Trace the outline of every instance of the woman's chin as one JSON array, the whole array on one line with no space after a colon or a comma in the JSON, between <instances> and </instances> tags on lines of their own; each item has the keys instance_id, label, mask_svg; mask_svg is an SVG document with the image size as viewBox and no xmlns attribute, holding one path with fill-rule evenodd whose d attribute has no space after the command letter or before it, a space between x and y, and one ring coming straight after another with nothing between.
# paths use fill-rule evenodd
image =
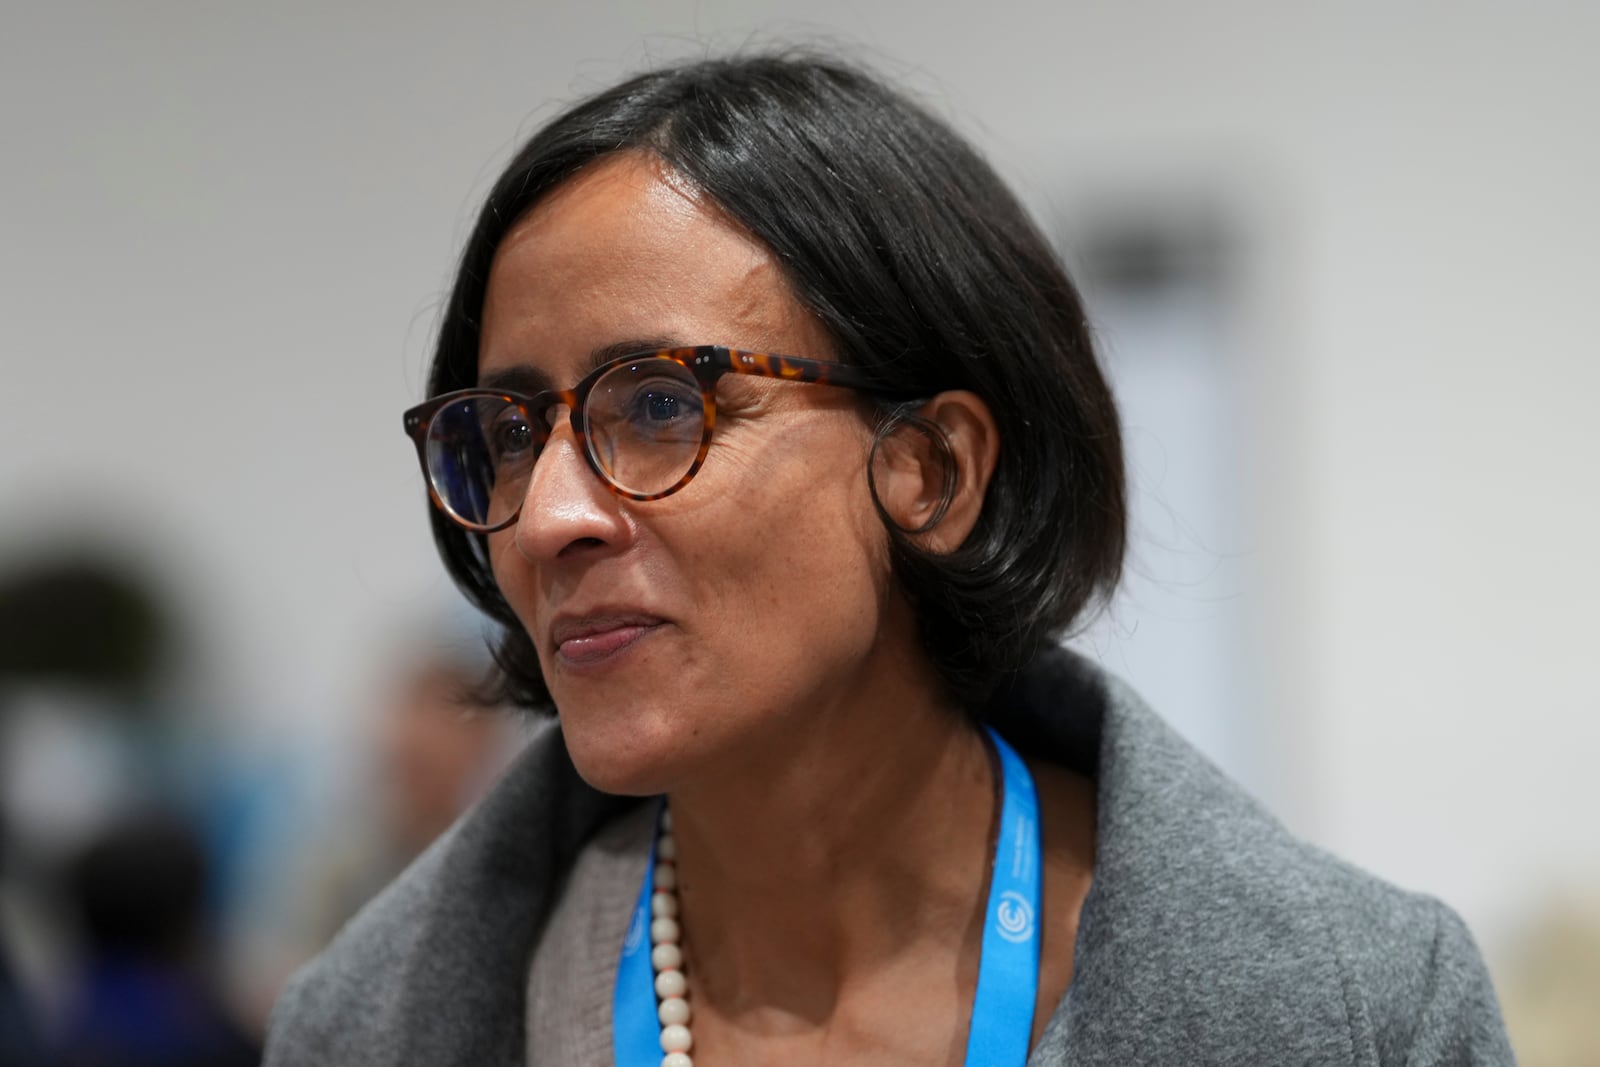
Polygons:
<instances>
[{"instance_id":1,"label":"woman's chin","mask_svg":"<svg viewBox=\"0 0 1600 1067\"><path fill-rule=\"evenodd\" d=\"M581 778L593 788L605 793L626 796L652 796L668 791L677 754L669 737L661 736L663 732L642 728L638 724L600 729L590 724L577 725L563 718L563 732L570 757Z\"/></svg>"},{"instance_id":2,"label":"woman's chin","mask_svg":"<svg viewBox=\"0 0 1600 1067\"><path fill-rule=\"evenodd\" d=\"M656 775L634 772L630 769L607 765L602 767L588 766L574 759L580 777L592 788L603 793L620 796L646 797L659 795L668 791L663 779Z\"/></svg>"}]
</instances>

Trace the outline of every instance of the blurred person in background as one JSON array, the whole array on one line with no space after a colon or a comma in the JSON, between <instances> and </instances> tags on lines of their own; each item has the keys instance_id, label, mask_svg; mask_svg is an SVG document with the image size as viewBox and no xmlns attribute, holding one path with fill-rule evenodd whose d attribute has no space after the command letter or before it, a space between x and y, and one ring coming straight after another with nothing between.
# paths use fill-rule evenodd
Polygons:
<instances>
[{"instance_id":1,"label":"blurred person in background","mask_svg":"<svg viewBox=\"0 0 1600 1067\"><path fill-rule=\"evenodd\" d=\"M97 732L120 733L148 707L151 685L165 667L171 624L157 597L139 576L99 553L24 553L0 570L0 1062L37 1063L42 1055L39 1008L51 999L53 981L66 953L68 917L57 913L48 883L73 850L90 832L97 805L64 804L61 811L33 785L41 779L29 770L38 764L33 735L41 727L81 738ZM80 781L55 781L55 796L102 797L116 791L99 774ZM86 704L96 709L90 726L79 712Z\"/></svg>"},{"instance_id":2,"label":"blurred person in background","mask_svg":"<svg viewBox=\"0 0 1600 1067\"><path fill-rule=\"evenodd\" d=\"M226 843L214 822L227 790L212 774L209 755L173 693L183 657L178 628L159 582L137 564L109 551L69 547L76 538L64 530L57 545L34 552L18 552L0 573L0 794L5 865L0 874L0 947L15 949L21 998L33 1006L35 1050L25 1062L76 1064L186 1064L251 1062L258 1049L233 1021L220 991L216 921L223 904L215 874Z\"/></svg>"},{"instance_id":3,"label":"blurred person in background","mask_svg":"<svg viewBox=\"0 0 1600 1067\"><path fill-rule=\"evenodd\" d=\"M367 766L356 772L361 783L353 808L312 851L300 881L291 937L299 946L295 966L319 952L350 917L419 854L489 788L521 747L511 721L498 709L472 700L490 665L478 646L441 639L403 643L392 656L365 755Z\"/></svg>"},{"instance_id":4,"label":"blurred person in background","mask_svg":"<svg viewBox=\"0 0 1600 1067\"><path fill-rule=\"evenodd\" d=\"M1495 998L1469 933L1443 904L1390 887L1296 840L1114 679L1056 644L1117 582L1126 535L1120 428L1073 285L1038 231L988 165L945 124L865 72L815 55L760 55L656 69L579 103L535 132L488 194L444 315L427 402L405 413L432 499L436 538L454 578L505 630L497 656L504 696L558 716L482 803L356 918L283 995L267 1043L268 1064L745 1064L1510 1063Z\"/></svg>"}]
</instances>

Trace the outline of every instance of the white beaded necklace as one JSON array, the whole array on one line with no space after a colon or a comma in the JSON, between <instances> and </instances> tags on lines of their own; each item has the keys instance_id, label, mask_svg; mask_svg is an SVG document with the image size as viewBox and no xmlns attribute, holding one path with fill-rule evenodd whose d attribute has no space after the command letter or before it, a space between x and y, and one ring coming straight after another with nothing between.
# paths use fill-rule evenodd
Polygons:
<instances>
[{"instance_id":1,"label":"white beaded necklace","mask_svg":"<svg viewBox=\"0 0 1600 1067\"><path fill-rule=\"evenodd\" d=\"M663 803L656 849L650 912L651 959L661 1027L660 1042L664 1054L660 1067L692 1067L692 1060L688 1053L693 1044L689 1026L691 1016L686 979L683 970L676 871L676 847L669 813Z\"/></svg>"}]
</instances>

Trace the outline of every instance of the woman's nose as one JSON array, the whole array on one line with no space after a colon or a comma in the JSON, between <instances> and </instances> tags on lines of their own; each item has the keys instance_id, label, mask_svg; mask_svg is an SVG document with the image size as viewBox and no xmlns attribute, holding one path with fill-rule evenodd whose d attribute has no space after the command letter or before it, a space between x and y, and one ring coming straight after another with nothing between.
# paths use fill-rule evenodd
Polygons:
<instances>
[{"instance_id":1,"label":"woman's nose","mask_svg":"<svg viewBox=\"0 0 1600 1067\"><path fill-rule=\"evenodd\" d=\"M530 562L543 563L578 552L616 547L625 541L629 529L618 507L618 499L602 481L584 457L581 444L565 423L553 430L533 467L515 529L515 542L520 554Z\"/></svg>"}]
</instances>

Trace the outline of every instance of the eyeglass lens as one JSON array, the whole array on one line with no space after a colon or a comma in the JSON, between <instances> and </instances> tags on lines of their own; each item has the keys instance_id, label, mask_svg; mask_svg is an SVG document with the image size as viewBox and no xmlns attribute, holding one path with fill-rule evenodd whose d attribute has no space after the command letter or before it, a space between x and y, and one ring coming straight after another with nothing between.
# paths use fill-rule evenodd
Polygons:
<instances>
[{"instance_id":1,"label":"eyeglass lens","mask_svg":"<svg viewBox=\"0 0 1600 1067\"><path fill-rule=\"evenodd\" d=\"M604 477L623 492L643 496L664 492L678 483L694 465L705 431L704 403L700 384L690 370L671 358L649 358L616 365L595 381L586 398L581 420L589 456ZM535 462L551 430L544 411L534 412L526 405L491 395L458 400L438 410L429 425L426 449L429 476L442 502L454 517L472 526L493 527L508 521L522 505Z\"/></svg>"}]
</instances>

